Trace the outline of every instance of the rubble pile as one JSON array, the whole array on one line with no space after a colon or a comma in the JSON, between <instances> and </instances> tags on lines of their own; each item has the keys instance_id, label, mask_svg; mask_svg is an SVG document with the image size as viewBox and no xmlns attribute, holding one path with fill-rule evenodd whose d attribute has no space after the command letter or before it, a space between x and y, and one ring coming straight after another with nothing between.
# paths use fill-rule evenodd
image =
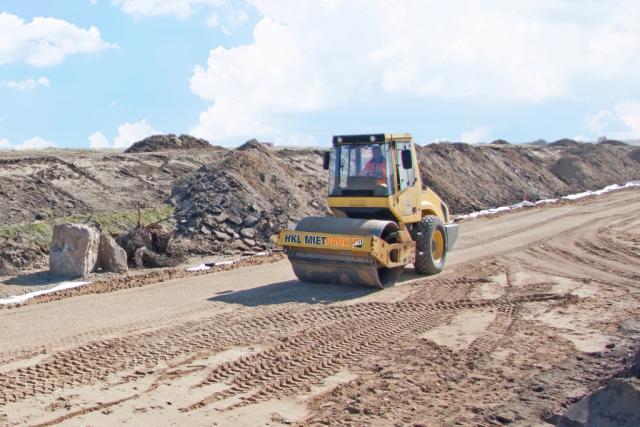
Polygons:
<instances>
[{"instance_id":1,"label":"rubble pile","mask_svg":"<svg viewBox=\"0 0 640 427\"><path fill-rule=\"evenodd\" d=\"M183 135L177 136L173 134L166 135L153 135L135 143L127 149L126 148L125 153L134 153L147 152L164 151L209 149L213 148L206 140L188 135Z\"/></svg>"},{"instance_id":2,"label":"rubble pile","mask_svg":"<svg viewBox=\"0 0 640 427\"><path fill-rule=\"evenodd\" d=\"M184 260L184 254L172 244L173 233L168 232L159 224L150 224L145 226L139 226L122 235L117 238L117 242L124 250L126 258L139 268L147 267L145 268L170 267L175 266Z\"/></svg>"},{"instance_id":3,"label":"rubble pile","mask_svg":"<svg viewBox=\"0 0 640 427\"><path fill-rule=\"evenodd\" d=\"M204 167L177 183L169 200L176 208L177 236L198 242L189 249L202 253L234 253L263 250L271 246L273 235L283 228L294 226L299 219L308 215L323 215L327 214L325 181L317 177L322 174L322 160L320 152L312 156L306 155L303 162L297 160L295 152L276 155L253 139L234 150L229 151L218 161Z\"/></svg>"}]
</instances>

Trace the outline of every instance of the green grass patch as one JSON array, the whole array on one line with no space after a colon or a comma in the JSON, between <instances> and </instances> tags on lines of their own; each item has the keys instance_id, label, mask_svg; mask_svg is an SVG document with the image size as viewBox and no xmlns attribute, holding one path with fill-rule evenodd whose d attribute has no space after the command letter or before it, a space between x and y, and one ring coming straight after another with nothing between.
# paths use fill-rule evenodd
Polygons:
<instances>
[{"instance_id":1,"label":"green grass patch","mask_svg":"<svg viewBox=\"0 0 640 427\"><path fill-rule=\"evenodd\" d=\"M136 225L138 221L138 212L136 208L130 210L111 212L97 212L91 215L72 215L44 221L0 227L0 236L8 239L15 240L21 239L41 244L48 245L52 238L54 225L62 223L83 223L88 220L97 222L100 226L102 230L114 235L118 235L128 230ZM173 216L174 208L168 205L163 205L158 207L141 209L141 223L145 225L157 222ZM163 224L167 227L167 222Z\"/></svg>"}]
</instances>

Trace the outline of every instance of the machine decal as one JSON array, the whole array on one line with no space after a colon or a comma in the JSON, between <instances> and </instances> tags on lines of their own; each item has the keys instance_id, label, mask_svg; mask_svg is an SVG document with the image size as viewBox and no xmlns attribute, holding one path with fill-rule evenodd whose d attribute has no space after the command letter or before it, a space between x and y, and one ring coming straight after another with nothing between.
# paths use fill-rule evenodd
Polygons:
<instances>
[{"instance_id":1,"label":"machine decal","mask_svg":"<svg viewBox=\"0 0 640 427\"><path fill-rule=\"evenodd\" d=\"M288 230L282 230L280 237L280 244L287 246L312 247L348 250L364 250L368 244L364 237L360 236L355 236L311 233Z\"/></svg>"}]
</instances>

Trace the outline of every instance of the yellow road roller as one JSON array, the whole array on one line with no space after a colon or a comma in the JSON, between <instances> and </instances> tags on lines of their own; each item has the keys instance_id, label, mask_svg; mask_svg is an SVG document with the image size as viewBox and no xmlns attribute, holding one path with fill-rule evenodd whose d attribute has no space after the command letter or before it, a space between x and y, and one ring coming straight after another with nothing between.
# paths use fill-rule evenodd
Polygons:
<instances>
[{"instance_id":1,"label":"yellow road roller","mask_svg":"<svg viewBox=\"0 0 640 427\"><path fill-rule=\"evenodd\" d=\"M393 285L399 277L404 266L413 263L417 273L427 275L437 274L443 270L448 252L452 249L458 235L458 225L451 223L448 207L434 191L423 187L414 144L409 133L396 134L334 135L331 151L325 152L323 166L329 173L329 191L328 204L334 216L302 218L293 230L280 230L278 242L288 256L295 274L301 281L361 285L382 288Z\"/></svg>"}]
</instances>

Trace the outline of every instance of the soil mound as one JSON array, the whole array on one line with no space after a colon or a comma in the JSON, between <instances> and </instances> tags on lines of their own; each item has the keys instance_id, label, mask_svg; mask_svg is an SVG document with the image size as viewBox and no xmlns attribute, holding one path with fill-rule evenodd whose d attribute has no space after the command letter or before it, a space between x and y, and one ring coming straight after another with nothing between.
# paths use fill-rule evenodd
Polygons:
<instances>
[{"instance_id":1,"label":"soil mound","mask_svg":"<svg viewBox=\"0 0 640 427\"><path fill-rule=\"evenodd\" d=\"M16 240L0 237L0 276L13 274L22 271L34 270L45 262L48 252L47 245L31 242L22 237L18 237Z\"/></svg>"},{"instance_id":2,"label":"soil mound","mask_svg":"<svg viewBox=\"0 0 640 427\"><path fill-rule=\"evenodd\" d=\"M137 142L124 151L127 153L153 152L160 151L191 150L204 150L212 148L208 141L188 135L182 135L178 136L171 134L166 135L154 135Z\"/></svg>"},{"instance_id":3,"label":"soil mound","mask_svg":"<svg viewBox=\"0 0 640 427\"><path fill-rule=\"evenodd\" d=\"M255 139L251 139L246 142L235 149L236 151L240 151L255 150L259 152L266 153L269 151L265 146Z\"/></svg>"},{"instance_id":4,"label":"soil mound","mask_svg":"<svg viewBox=\"0 0 640 427\"><path fill-rule=\"evenodd\" d=\"M219 161L205 166L183 179L174 187L170 201L176 208L177 236L202 242L191 249L204 253L230 253L248 250L262 250L270 245L271 237L281 229L291 225L305 215L322 215L326 212L324 180L318 178L322 171L322 158L319 153L306 152L300 156L283 154L282 158L277 157L256 142L250 141L241 148L227 152Z\"/></svg>"},{"instance_id":5,"label":"soil mound","mask_svg":"<svg viewBox=\"0 0 640 427\"><path fill-rule=\"evenodd\" d=\"M629 145L626 143L621 141L615 140L605 140L598 142L598 144L603 145L609 145L624 146Z\"/></svg>"},{"instance_id":6,"label":"soil mound","mask_svg":"<svg viewBox=\"0 0 640 427\"><path fill-rule=\"evenodd\" d=\"M441 195L455 214L518 203L523 200L537 200L601 188L612 183L622 183L640 178L640 170L635 156L640 156L640 148L635 155L631 146L584 144L550 145L545 147L532 145L478 145L439 143L417 148L423 182Z\"/></svg>"},{"instance_id":7,"label":"soil mound","mask_svg":"<svg viewBox=\"0 0 640 427\"><path fill-rule=\"evenodd\" d=\"M573 156L569 156L558 159L551 167L550 171L560 179L570 185L577 185L582 182L589 180L589 175L586 173L584 164L580 158Z\"/></svg>"},{"instance_id":8,"label":"soil mound","mask_svg":"<svg viewBox=\"0 0 640 427\"><path fill-rule=\"evenodd\" d=\"M154 208L169 200L176 210L178 240L194 245L177 249L209 253L229 251L260 250L269 244L269 237L281 227L288 227L305 215L326 213L327 172L322 169L322 152L308 149L272 150L252 139L233 151L217 148L124 154L103 153L92 151L69 151L63 156L55 156L46 151L25 157L23 153L8 152L0 154L0 238L7 238L0 245L5 272L10 268L21 270L44 266L47 250L23 233L16 237L13 224L33 225L39 231L38 220L51 224L70 215L79 216L73 220L83 221L92 214L107 211L118 214L114 219L139 206ZM441 195L455 214L513 204L525 200L537 200L602 188L608 185L640 179L640 147L612 144L571 144L548 146L517 144L489 144L439 143L417 147L423 182ZM128 229L127 221L118 230Z\"/></svg>"},{"instance_id":9,"label":"soil mound","mask_svg":"<svg viewBox=\"0 0 640 427\"><path fill-rule=\"evenodd\" d=\"M553 142L548 144L548 146L557 147L565 147L576 146L580 144L576 141L571 139L564 138Z\"/></svg>"},{"instance_id":10,"label":"soil mound","mask_svg":"<svg viewBox=\"0 0 640 427\"><path fill-rule=\"evenodd\" d=\"M542 139L539 139L534 141L526 143L526 145L543 146L547 146L548 144L546 140Z\"/></svg>"}]
</instances>

